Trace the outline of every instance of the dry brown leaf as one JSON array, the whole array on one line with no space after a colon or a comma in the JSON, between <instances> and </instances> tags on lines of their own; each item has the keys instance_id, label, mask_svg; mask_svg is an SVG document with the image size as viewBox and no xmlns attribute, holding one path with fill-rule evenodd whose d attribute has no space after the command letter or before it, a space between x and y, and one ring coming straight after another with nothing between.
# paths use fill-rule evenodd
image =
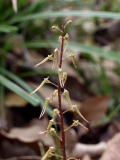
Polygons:
<instances>
[{"instance_id":1,"label":"dry brown leaf","mask_svg":"<svg viewBox=\"0 0 120 160\"><path fill-rule=\"evenodd\" d=\"M6 96L5 103L6 107L23 107L27 105L27 101L24 100L24 99L17 95L13 93L11 93Z\"/></svg>"},{"instance_id":2,"label":"dry brown leaf","mask_svg":"<svg viewBox=\"0 0 120 160\"><path fill-rule=\"evenodd\" d=\"M7 159L5 158L20 156L18 157L25 155L23 156L38 155L40 154L40 148L38 142L34 141L35 142L24 142L16 138L13 138L9 137L7 133L3 131L1 131L0 134L0 142L1 140L0 147L0 158L3 160L2 158L3 158Z\"/></svg>"},{"instance_id":3,"label":"dry brown leaf","mask_svg":"<svg viewBox=\"0 0 120 160\"><path fill-rule=\"evenodd\" d=\"M90 123L91 124L95 124L101 120L101 119L106 113L109 105L110 99L108 96L98 96L91 98L81 104L81 111L84 116Z\"/></svg>"},{"instance_id":4,"label":"dry brown leaf","mask_svg":"<svg viewBox=\"0 0 120 160\"><path fill-rule=\"evenodd\" d=\"M100 159L101 160L120 160L120 133L119 133L115 135L108 143L107 149L106 150Z\"/></svg>"},{"instance_id":5,"label":"dry brown leaf","mask_svg":"<svg viewBox=\"0 0 120 160\"><path fill-rule=\"evenodd\" d=\"M105 150L107 146L105 142L101 142L97 144L92 145L94 144L87 144L77 143L74 148L73 153L74 156L80 157L86 155L86 154L92 156L101 155Z\"/></svg>"},{"instance_id":6,"label":"dry brown leaf","mask_svg":"<svg viewBox=\"0 0 120 160\"><path fill-rule=\"evenodd\" d=\"M29 126L20 128L16 127L17 128L12 128L9 133L6 133L6 135L10 138L21 140L23 142L29 142L40 141L44 143L44 144L48 146L53 145L53 141L51 137L47 134L43 133L45 134L40 134L40 133L45 131L47 127L48 122L45 117L44 119L40 121L38 120L34 120L34 123L31 123Z\"/></svg>"}]
</instances>

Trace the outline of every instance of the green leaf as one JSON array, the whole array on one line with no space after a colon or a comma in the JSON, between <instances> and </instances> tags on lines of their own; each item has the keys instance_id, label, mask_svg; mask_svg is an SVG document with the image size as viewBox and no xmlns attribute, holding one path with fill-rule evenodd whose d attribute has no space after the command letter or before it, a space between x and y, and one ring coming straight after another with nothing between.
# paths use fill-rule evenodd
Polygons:
<instances>
[{"instance_id":1,"label":"green leaf","mask_svg":"<svg viewBox=\"0 0 120 160\"><path fill-rule=\"evenodd\" d=\"M84 11L72 10L70 11L51 11L41 12L33 14L26 15L22 16L18 16L20 15L14 17L10 22L18 22L23 21L36 19L41 18L51 18L64 17L69 16L82 17L86 18L84 17L94 17L105 18L120 19L120 13L109 12L101 11Z\"/></svg>"},{"instance_id":2,"label":"green leaf","mask_svg":"<svg viewBox=\"0 0 120 160\"><path fill-rule=\"evenodd\" d=\"M30 92L32 91L32 88L28 85L26 84L28 83L26 83L21 79L17 76L11 72L10 72L3 68L0 68L0 72L1 74L6 76L7 77L21 86L27 91Z\"/></svg>"},{"instance_id":3,"label":"green leaf","mask_svg":"<svg viewBox=\"0 0 120 160\"><path fill-rule=\"evenodd\" d=\"M88 54L97 56L108 59L112 60L116 62L119 62L120 64L120 53L119 53L115 51L110 51L105 49L101 47L98 47L93 45L89 45L83 44L76 42L70 42L68 46L68 48L74 51L83 52ZM59 44L55 42L51 41L41 42L37 41L35 42L29 42L25 44L28 48L33 48L48 47L57 47Z\"/></svg>"},{"instance_id":4,"label":"green leaf","mask_svg":"<svg viewBox=\"0 0 120 160\"><path fill-rule=\"evenodd\" d=\"M30 103L34 106L38 105L39 103L39 101L29 94L24 90L15 84L11 81L5 77L1 75L0 76L0 82L1 84L9 89L20 96L24 99Z\"/></svg>"},{"instance_id":5,"label":"green leaf","mask_svg":"<svg viewBox=\"0 0 120 160\"><path fill-rule=\"evenodd\" d=\"M8 33L12 32L16 32L17 31L17 27L13 26L5 25L0 25L0 32Z\"/></svg>"},{"instance_id":6,"label":"green leaf","mask_svg":"<svg viewBox=\"0 0 120 160\"><path fill-rule=\"evenodd\" d=\"M3 76L4 75L9 78L13 81L15 82L25 89L27 92L26 92L28 95L29 96L31 91L33 91L33 90L30 86L17 76L14 74L10 72L3 68L0 68L0 72ZM31 96L36 100L37 100L38 103L35 105L33 106L39 105L37 104L41 104L41 107L44 103L44 101L39 95L35 94ZM47 108L47 111L50 116L52 116L52 110L49 106L49 108ZM28 101L29 103L31 102L29 101Z\"/></svg>"}]
</instances>

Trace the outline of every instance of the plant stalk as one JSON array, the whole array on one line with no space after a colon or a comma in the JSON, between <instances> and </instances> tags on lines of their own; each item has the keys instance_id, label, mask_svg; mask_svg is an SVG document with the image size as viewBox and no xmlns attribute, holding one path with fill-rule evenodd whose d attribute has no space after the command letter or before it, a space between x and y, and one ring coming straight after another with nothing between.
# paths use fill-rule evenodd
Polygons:
<instances>
[{"instance_id":1,"label":"plant stalk","mask_svg":"<svg viewBox=\"0 0 120 160\"><path fill-rule=\"evenodd\" d=\"M63 160L67 160L66 155L65 141L65 137L64 124L64 120L62 111L61 96L61 90L62 88L59 81L58 84L58 101L59 107L60 117L60 121L61 135L61 148L63 155ZM60 57L59 68L63 67L62 66L62 61L64 49L64 31L63 29L62 39L60 49Z\"/></svg>"}]
</instances>

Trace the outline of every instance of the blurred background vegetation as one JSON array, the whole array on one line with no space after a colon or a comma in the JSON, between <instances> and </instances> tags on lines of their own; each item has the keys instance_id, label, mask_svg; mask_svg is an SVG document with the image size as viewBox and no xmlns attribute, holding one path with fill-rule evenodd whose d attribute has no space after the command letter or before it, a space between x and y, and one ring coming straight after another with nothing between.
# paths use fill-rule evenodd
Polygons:
<instances>
[{"instance_id":1,"label":"blurred background vegetation","mask_svg":"<svg viewBox=\"0 0 120 160\"><path fill-rule=\"evenodd\" d=\"M59 46L58 39L58 33L53 33L51 28L54 24L59 26L66 22L66 20L71 19L73 23L68 28L68 32L70 36L70 40L66 48L66 52L72 52L76 54L76 60L77 68L74 68L70 60L64 60L65 65L64 68L68 73L68 79L65 87L70 90L71 99L81 106L81 111L88 121L92 122L91 129L89 133L78 133L78 138L81 143L99 143L106 133L108 139L110 138L109 127L113 127L112 123L120 121L119 114L120 116L120 45L119 47L120 39L120 0L42 0L0 0L0 128L8 130L14 127L22 127L32 119L36 118L38 119L40 112L39 106L42 106L44 102L44 98L50 94L53 90L53 88L48 86L36 94L32 95L30 93L33 89L40 84L44 77L49 76L52 82L56 82L56 70L51 67L51 63L47 63L37 68L33 66L45 57L53 51L53 49ZM52 109L55 105L53 103L47 110L47 115L49 119L52 115ZM72 116L69 112L65 117L67 124L70 125L70 121ZM0 157L12 157L9 155L3 155L0 151ZM112 134L120 131L113 128L114 132ZM18 133L24 134L19 129ZM64 105L62 110L66 109ZM5 136L2 137L4 140Z\"/></svg>"},{"instance_id":2,"label":"blurred background vegetation","mask_svg":"<svg viewBox=\"0 0 120 160\"><path fill-rule=\"evenodd\" d=\"M120 10L120 0L81 0L77 1L73 0L63 0L65 1L57 0L17 0L17 6L12 6L12 0L10 1L0 0L0 70L0 106L1 114L5 115L6 98L9 93L13 92L21 97L30 104L34 106L38 106L44 102L44 98L37 94L31 96L30 93L32 90L29 83L35 83L38 85L41 81L43 77L50 75L51 78L54 82L54 75L56 75L56 71L51 69L48 67L41 67L38 69L34 69L34 64L38 62L41 55L44 57L50 53L58 44L57 40L58 38L58 34L51 31L51 26L55 24L59 26L69 18L73 21L72 25L68 29L70 36L70 41L67 49L74 52L77 54L77 67L74 71L79 78L82 79L82 85L83 87L80 92L87 94L87 98L80 97L78 101L85 101L89 97L102 95L111 97L108 111L106 115L107 120L111 119L119 113L120 106L118 105L120 102L120 53L119 40L120 32L119 28ZM15 7L19 8L18 9L17 13L13 12ZM48 112L51 116L51 110L49 107ZM73 70L73 67L68 69Z\"/></svg>"}]
</instances>

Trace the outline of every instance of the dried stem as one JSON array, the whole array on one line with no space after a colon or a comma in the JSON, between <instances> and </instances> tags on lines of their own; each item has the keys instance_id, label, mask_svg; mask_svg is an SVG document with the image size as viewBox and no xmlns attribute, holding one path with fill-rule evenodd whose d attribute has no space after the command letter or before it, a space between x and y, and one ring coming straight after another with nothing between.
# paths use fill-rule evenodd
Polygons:
<instances>
[{"instance_id":1,"label":"dried stem","mask_svg":"<svg viewBox=\"0 0 120 160\"><path fill-rule=\"evenodd\" d=\"M64 122L62 110L61 97L61 90L62 88L59 81L58 84L58 101L59 107L60 117L60 121L61 135L61 149L63 153L63 160L66 160L67 159L66 156L65 139L64 124ZM60 53L60 57L59 68L63 67L62 66L62 61L64 49L64 29L63 27L62 39L61 40Z\"/></svg>"}]
</instances>

